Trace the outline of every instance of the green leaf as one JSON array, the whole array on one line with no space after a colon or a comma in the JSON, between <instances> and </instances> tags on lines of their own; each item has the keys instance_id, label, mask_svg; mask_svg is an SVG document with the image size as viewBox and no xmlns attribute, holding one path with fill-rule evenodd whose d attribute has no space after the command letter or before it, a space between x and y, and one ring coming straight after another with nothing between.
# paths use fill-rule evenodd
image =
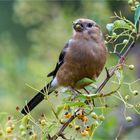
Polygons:
<instances>
[{"instance_id":1,"label":"green leaf","mask_svg":"<svg viewBox=\"0 0 140 140\"><path fill-rule=\"evenodd\" d=\"M80 106L87 105L83 102L76 102L68 104L68 106Z\"/></svg>"},{"instance_id":2,"label":"green leaf","mask_svg":"<svg viewBox=\"0 0 140 140\"><path fill-rule=\"evenodd\" d=\"M41 139L42 140L46 140L47 134L45 133L43 133Z\"/></svg>"},{"instance_id":3,"label":"green leaf","mask_svg":"<svg viewBox=\"0 0 140 140\"><path fill-rule=\"evenodd\" d=\"M106 27L110 34L111 32L112 34L113 27L113 23L110 23L106 25Z\"/></svg>"},{"instance_id":4,"label":"green leaf","mask_svg":"<svg viewBox=\"0 0 140 140\"><path fill-rule=\"evenodd\" d=\"M76 88L81 88L88 85L93 83L94 81L95 83L95 80L87 78L84 78L80 80L74 85Z\"/></svg>"},{"instance_id":5,"label":"green leaf","mask_svg":"<svg viewBox=\"0 0 140 140\"><path fill-rule=\"evenodd\" d=\"M94 132L94 128L93 124L91 124L89 134L89 135L92 139L94 133L92 132Z\"/></svg>"},{"instance_id":6,"label":"green leaf","mask_svg":"<svg viewBox=\"0 0 140 140\"><path fill-rule=\"evenodd\" d=\"M56 128L56 123L54 123L50 125L49 126L47 129L48 133L52 132L53 129ZM46 139L45 138L45 140L46 140Z\"/></svg>"},{"instance_id":7,"label":"green leaf","mask_svg":"<svg viewBox=\"0 0 140 140\"><path fill-rule=\"evenodd\" d=\"M131 29L131 26L123 20L116 20L113 25L113 29L121 28L130 29Z\"/></svg>"},{"instance_id":8,"label":"green leaf","mask_svg":"<svg viewBox=\"0 0 140 140\"><path fill-rule=\"evenodd\" d=\"M61 105L57 107L56 114L59 115L64 108L64 105Z\"/></svg>"},{"instance_id":9,"label":"green leaf","mask_svg":"<svg viewBox=\"0 0 140 140\"><path fill-rule=\"evenodd\" d=\"M139 22L140 14L140 5L139 5L136 10L135 12L134 19L135 25L137 25L138 20Z\"/></svg>"},{"instance_id":10,"label":"green leaf","mask_svg":"<svg viewBox=\"0 0 140 140\"><path fill-rule=\"evenodd\" d=\"M89 98L92 99L93 99L97 97L98 96L100 95L98 94L82 94L78 96L85 99Z\"/></svg>"}]
</instances>

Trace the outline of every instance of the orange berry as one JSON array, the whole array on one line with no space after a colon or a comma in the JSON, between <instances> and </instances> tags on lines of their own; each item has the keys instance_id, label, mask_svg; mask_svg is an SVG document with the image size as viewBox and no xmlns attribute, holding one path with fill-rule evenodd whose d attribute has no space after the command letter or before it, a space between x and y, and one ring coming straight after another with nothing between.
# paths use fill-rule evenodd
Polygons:
<instances>
[{"instance_id":1,"label":"orange berry","mask_svg":"<svg viewBox=\"0 0 140 140\"><path fill-rule=\"evenodd\" d=\"M88 126L86 126L85 130L88 131L90 130L90 127Z\"/></svg>"},{"instance_id":2,"label":"orange berry","mask_svg":"<svg viewBox=\"0 0 140 140\"><path fill-rule=\"evenodd\" d=\"M88 121L88 117L86 116L85 116L81 119L83 122L87 122Z\"/></svg>"},{"instance_id":3,"label":"orange berry","mask_svg":"<svg viewBox=\"0 0 140 140\"><path fill-rule=\"evenodd\" d=\"M64 118L70 118L71 117L71 113L67 112L64 114Z\"/></svg>"},{"instance_id":4,"label":"orange berry","mask_svg":"<svg viewBox=\"0 0 140 140\"><path fill-rule=\"evenodd\" d=\"M88 135L88 131L84 130L82 132L81 130L81 135L84 136Z\"/></svg>"}]
</instances>

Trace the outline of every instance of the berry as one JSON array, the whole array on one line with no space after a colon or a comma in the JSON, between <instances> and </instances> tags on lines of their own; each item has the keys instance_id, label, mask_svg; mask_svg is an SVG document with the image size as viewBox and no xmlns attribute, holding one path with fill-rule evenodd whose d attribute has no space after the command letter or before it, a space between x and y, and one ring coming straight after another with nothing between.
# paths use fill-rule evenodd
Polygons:
<instances>
[{"instance_id":1,"label":"berry","mask_svg":"<svg viewBox=\"0 0 140 140\"><path fill-rule=\"evenodd\" d=\"M64 124L65 123L64 119L62 119L60 120L61 124Z\"/></svg>"},{"instance_id":2,"label":"berry","mask_svg":"<svg viewBox=\"0 0 140 140\"><path fill-rule=\"evenodd\" d=\"M114 38L116 35L116 33L114 31L112 35Z\"/></svg>"},{"instance_id":3,"label":"berry","mask_svg":"<svg viewBox=\"0 0 140 140\"><path fill-rule=\"evenodd\" d=\"M92 112L91 115L92 118L97 119L98 119L98 117L96 113L94 112Z\"/></svg>"},{"instance_id":4,"label":"berry","mask_svg":"<svg viewBox=\"0 0 140 140\"><path fill-rule=\"evenodd\" d=\"M132 5L133 4L133 0L129 0L128 3L128 4Z\"/></svg>"},{"instance_id":5,"label":"berry","mask_svg":"<svg viewBox=\"0 0 140 140\"><path fill-rule=\"evenodd\" d=\"M106 118L102 115L101 115L98 117L100 121L102 121Z\"/></svg>"},{"instance_id":6,"label":"berry","mask_svg":"<svg viewBox=\"0 0 140 140\"><path fill-rule=\"evenodd\" d=\"M134 96L138 95L138 91L136 90L134 90L133 93Z\"/></svg>"},{"instance_id":7,"label":"berry","mask_svg":"<svg viewBox=\"0 0 140 140\"><path fill-rule=\"evenodd\" d=\"M128 116L127 115L126 120L127 122L131 122L132 121L132 117Z\"/></svg>"},{"instance_id":8,"label":"berry","mask_svg":"<svg viewBox=\"0 0 140 140\"><path fill-rule=\"evenodd\" d=\"M11 127L7 127L6 130L7 133L11 133L12 132L12 128Z\"/></svg>"},{"instance_id":9,"label":"berry","mask_svg":"<svg viewBox=\"0 0 140 140\"><path fill-rule=\"evenodd\" d=\"M123 41L123 44L127 44L128 42L127 38L126 40L125 38Z\"/></svg>"},{"instance_id":10,"label":"berry","mask_svg":"<svg viewBox=\"0 0 140 140\"><path fill-rule=\"evenodd\" d=\"M107 44L108 43L105 39L104 43Z\"/></svg>"},{"instance_id":11,"label":"berry","mask_svg":"<svg viewBox=\"0 0 140 140\"><path fill-rule=\"evenodd\" d=\"M131 11L135 11L136 9L133 5L131 8Z\"/></svg>"},{"instance_id":12,"label":"berry","mask_svg":"<svg viewBox=\"0 0 140 140\"><path fill-rule=\"evenodd\" d=\"M84 130L82 131L81 132L82 137L83 136L87 136L88 135L88 131Z\"/></svg>"},{"instance_id":13,"label":"berry","mask_svg":"<svg viewBox=\"0 0 140 140\"><path fill-rule=\"evenodd\" d=\"M44 126L46 125L46 120L44 119L43 118L40 122L41 125Z\"/></svg>"},{"instance_id":14,"label":"berry","mask_svg":"<svg viewBox=\"0 0 140 140\"><path fill-rule=\"evenodd\" d=\"M90 130L90 127L88 126L86 126L85 130L88 131Z\"/></svg>"},{"instance_id":15,"label":"berry","mask_svg":"<svg viewBox=\"0 0 140 140\"><path fill-rule=\"evenodd\" d=\"M130 64L132 65L129 65L129 69L132 70L134 69L134 65Z\"/></svg>"},{"instance_id":16,"label":"berry","mask_svg":"<svg viewBox=\"0 0 140 140\"><path fill-rule=\"evenodd\" d=\"M97 127L99 125L98 121L94 121L93 124L94 127Z\"/></svg>"},{"instance_id":17,"label":"berry","mask_svg":"<svg viewBox=\"0 0 140 140\"><path fill-rule=\"evenodd\" d=\"M69 127L72 128L73 126L73 124L71 123L69 123Z\"/></svg>"},{"instance_id":18,"label":"berry","mask_svg":"<svg viewBox=\"0 0 140 140\"><path fill-rule=\"evenodd\" d=\"M76 113L78 114L76 114L78 119L82 119L84 116L84 112L85 111L81 110Z\"/></svg>"},{"instance_id":19,"label":"berry","mask_svg":"<svg viewBox=\"0 0 140 140\"><path fill-rule=\"evenodd\" d=\"M81 119L83 122L87 122L88 121L88 117L86 116L85 116Z\"/></svg>"},{"instance_id":20,"label":"berry","mask_svg":"<svg viewBox=\"0 0 140 140\"><path fill-rule=\"evenodd\" d=\"M19 128L21 131L26 130L25 126L21 124L19 127Z\"/></svg>"},{"instance_id":21,"label":"berry","mask_svg":"<svg viewBox=\"0 0 140 140\"><path fill-rule=\"evenodd\" d=\"M67 112L64 114L64 118L70 118L71 117L71 113Z\"/></svg>"},{"instance_id":22,"label":"berry","mask_svg":"<svg viewBox=\"0 0 140 140\"><path fill-rule=\"evenodd\" d=\"M80 126L79 125L75 125L75 130L80 130Z\"/></svg>"}]
</instances>

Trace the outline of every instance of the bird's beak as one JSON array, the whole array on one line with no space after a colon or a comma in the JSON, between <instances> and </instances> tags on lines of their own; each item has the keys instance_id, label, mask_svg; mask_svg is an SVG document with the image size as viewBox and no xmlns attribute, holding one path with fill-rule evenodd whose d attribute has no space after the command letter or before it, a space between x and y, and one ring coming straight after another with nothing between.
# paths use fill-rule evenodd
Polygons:
<instances>
[{"instance_id":1,"label":"bird's beak","mask_svg":"<svg viewBox=\"0 0 140 140\"><path fill-rule=\"evenodd\" d=\"M73 26L74 30L80 32L82 32L84 30L84 26L80 23L74 23Z\"/></svg>"}]
</instances>

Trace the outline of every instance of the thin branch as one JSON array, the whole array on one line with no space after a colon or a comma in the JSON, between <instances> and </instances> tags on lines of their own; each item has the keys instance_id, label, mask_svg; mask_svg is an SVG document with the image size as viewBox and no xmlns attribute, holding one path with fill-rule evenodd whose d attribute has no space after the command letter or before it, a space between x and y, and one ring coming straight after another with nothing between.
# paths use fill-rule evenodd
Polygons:
<instances>
[{"instance_id":1,"label":"thin branch","mask_svg":"<svg viewBox=\"0 0 140 140\"><path fill-rule=\"evenodd\" d=\"M59 137L63 137L61 138L66 139L63 133L66 128L69 124L71 122L77 117L76 114L80 109L79 107L70 118L64 123L60 129L54 136L50 137L50 135L48 135L48 140L55 140Z\"/></svg>"},{"instance_id":2,"label":"thin branch","mask_svg":"<svg viewBox=\"0 0 140 140\"><path fill-rule=\"evenodd\" d=\"M111 72L107 71L107 75L105 79L100 85L95 92L95 93L99 93L110 79L114 74L116 70L117 70L119 66L123 64L127 56L130 51L134 46L135 45L135 41L133 41L124 53L120 58L118 62L114 68L112 69L114 70L109 71Z\"/></svg>"}]
</instances>

